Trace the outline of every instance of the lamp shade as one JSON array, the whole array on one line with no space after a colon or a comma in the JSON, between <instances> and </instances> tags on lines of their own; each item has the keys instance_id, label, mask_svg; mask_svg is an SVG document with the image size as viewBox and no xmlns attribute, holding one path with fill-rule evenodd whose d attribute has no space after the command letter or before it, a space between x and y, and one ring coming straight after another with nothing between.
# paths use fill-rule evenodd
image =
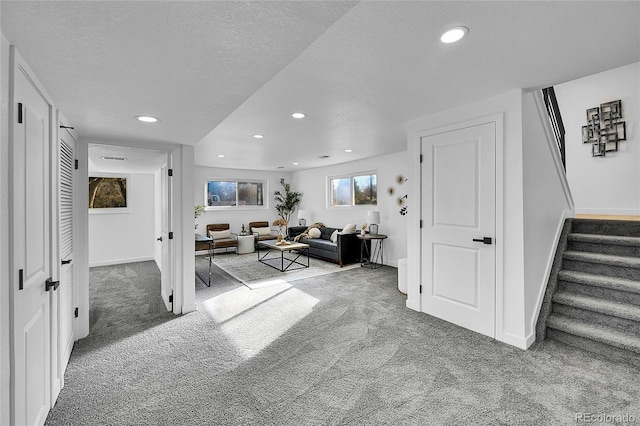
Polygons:
<instances>
[{"instance_id":1,"label":"lamp shade","mask_svg":"<svg viewBox=\"0 0 640 426\"><path fill-rule=\"evenodd\" d=\"M367 219L367 223L372 224L379 224L380 222L380 212L378 211L368 211Z\"/></svg>"},{"instance_id":2,"label":"lamp shade","mask_svg":"<svg viewBox=\"0 0 640 426\"><path fill-rule=\"evenodd\" d=\"M311 221L311 213L309 210L299 209L298 212L299 225L302 226L306 226L307 222L307 220Z\"/></svg>"}]
</instances>

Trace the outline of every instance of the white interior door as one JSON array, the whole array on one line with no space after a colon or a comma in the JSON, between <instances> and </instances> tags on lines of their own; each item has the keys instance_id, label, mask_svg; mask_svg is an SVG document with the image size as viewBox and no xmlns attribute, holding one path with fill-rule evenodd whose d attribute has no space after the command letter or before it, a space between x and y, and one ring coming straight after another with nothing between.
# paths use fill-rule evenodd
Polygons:
<instances>
[{"instance_id":1,"label":"white interior door","mask_svg":"<svg viewBox=\"0 0 640 426\"><path fill-rule=\"evenodd\" d=\"M58 183L59 235L58 239L60 258L59 288L57 296L54 300L54 310L58 327L56 339L51 350L57 354L51 359L56 361L52 366L53 380L58 383L53 388L53 392L59 391L64 385L64 373L70 357L74 342L74 308L73 303L74 265L73 228L75 156L75 140L72 134L66 129L59 129L59 141L58 162L59 172Z\"/></svg>"},{"instance_id":2,"label":"white interior door","mask_svg":"<svg viewBox=\"0 0 640 426\"><path fill-rule=\"evenodd\" d=\"M169 172L169 165L162 166L161 175L161 243L162 249L161 272L161 289L162 297L166 306L168 311L173 311L173 305L172 301L173 295L173 257L171 254L173 240L169 238L171 223L171 209L172 187Z\"/></svg>"},{"instance_id":3,"label":"white interior door","mask_svg":"<svg viewBox=\"0 0 640 426\"><path fill-rule=\"evenodd\" d=\"M47 97L37 86L17 52L12 47L12 79L14 83L14 95L12 100L11 169L12 180L11 187L11 229L10 242L12 249L11 261L13 278L12 292L13 318L11 339L13 351L11 375L13 413L12 423L20 425L43 425L51 404L50 335L50 296L52 289L46 290L45 283L51 276L51 227L50 154L52 105Z\"/></svg>"},{"instance_id":4,"label":"white interior door","mask_svg":"<svg viewBox=\"0 0 640 426\"><path fill-rule=\"evenodd\" d=\"M424 157L422 167L422 208L424 219L422 238L423 269L422 274L422 309L426 313L488 336L495 337L495 150L496 136L495 123L487 123L421 138L421 149Z\"/></svg>"}]
</instances>

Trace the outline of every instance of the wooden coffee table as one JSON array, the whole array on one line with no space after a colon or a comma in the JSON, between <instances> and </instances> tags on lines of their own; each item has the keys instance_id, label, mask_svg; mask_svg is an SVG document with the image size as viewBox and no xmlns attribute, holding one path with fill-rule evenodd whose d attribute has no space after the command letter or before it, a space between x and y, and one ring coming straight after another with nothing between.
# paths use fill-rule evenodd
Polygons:
<instances>
[{"instance_id":1,"label":"wooden coffee table","mask_svg":"<svg viewBox=\"0 0 640 426\"><path fill-rule=\"evenodd\" d=\"M259 241L257 247L258 260L262 263L283 272L296 269L309 268L309 257L308 255L309 245L292 241L288 244L277 244L277 240L271 240ZM306 265L298 260L301 256L306 257ZM266 253L261 255L261 248L266 249ZM289 257L284 257L286 252ZM293 257L294 253L297 256ZM291 252L295 250L295 253Z\"/></svg>"}]
</instances>

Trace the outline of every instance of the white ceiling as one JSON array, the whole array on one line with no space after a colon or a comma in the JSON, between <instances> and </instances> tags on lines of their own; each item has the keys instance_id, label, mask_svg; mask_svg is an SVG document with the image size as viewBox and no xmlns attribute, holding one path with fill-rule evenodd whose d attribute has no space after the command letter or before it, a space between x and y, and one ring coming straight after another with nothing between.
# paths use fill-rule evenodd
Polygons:
<instances>
[{"instance_id":1,"label":"white ceiling","mask_svg":"<svg viewBox=\"0 0 640 426\"><path fill-rule=\"evenodd\" d=\"M167 163L167 153L161 151L131 147L97 144L88 144L88 169L90 173L154 173Z\"/></svg>"},{"instance_id":2,"label":"white ceiling","mask_svg":"<svg viewBox=\"0 0 640 426\"><path fill-rule=\"evenodd\" d=\"M403 126L409 120L516 89L544 87L640 61L640 2L581 1L539 2L431 2L367 1L356 4L344 2L182 2L14 2L2 1L2 32L20 51L81 137L94 140L149 141L195 145L196 165L273 171L279 166L288 171L343 162L407 149ZM469 36L453 46L438 42L442 30L460 24L470 28ZM140 114L158 115L161 122L151 126L136 122L133 117ZM308 113L306 119L294 120L289 115L296 110ZM252 137L256 132L266 136L259 140Z\"/></svg>"}]
</instances>

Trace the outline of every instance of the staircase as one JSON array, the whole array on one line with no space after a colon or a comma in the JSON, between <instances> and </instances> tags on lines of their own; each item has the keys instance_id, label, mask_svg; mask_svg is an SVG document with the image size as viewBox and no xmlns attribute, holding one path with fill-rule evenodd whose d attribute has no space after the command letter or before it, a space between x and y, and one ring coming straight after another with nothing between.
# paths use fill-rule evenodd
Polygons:
<instances>
[{"instance_id":1,"label":"staircase","mask_svg":"<svg viewBox=\"0 0 640 426\"><path fill-rule=\"evenodd\" d=\"M566 224L556 257L545 299L546 307L541 310L542 336L601 355L609 359L627 362L640 368L640 222L607 220L569 219ZM540 322L538 337L540 337Z\"/></svg>"}]
</instances>

